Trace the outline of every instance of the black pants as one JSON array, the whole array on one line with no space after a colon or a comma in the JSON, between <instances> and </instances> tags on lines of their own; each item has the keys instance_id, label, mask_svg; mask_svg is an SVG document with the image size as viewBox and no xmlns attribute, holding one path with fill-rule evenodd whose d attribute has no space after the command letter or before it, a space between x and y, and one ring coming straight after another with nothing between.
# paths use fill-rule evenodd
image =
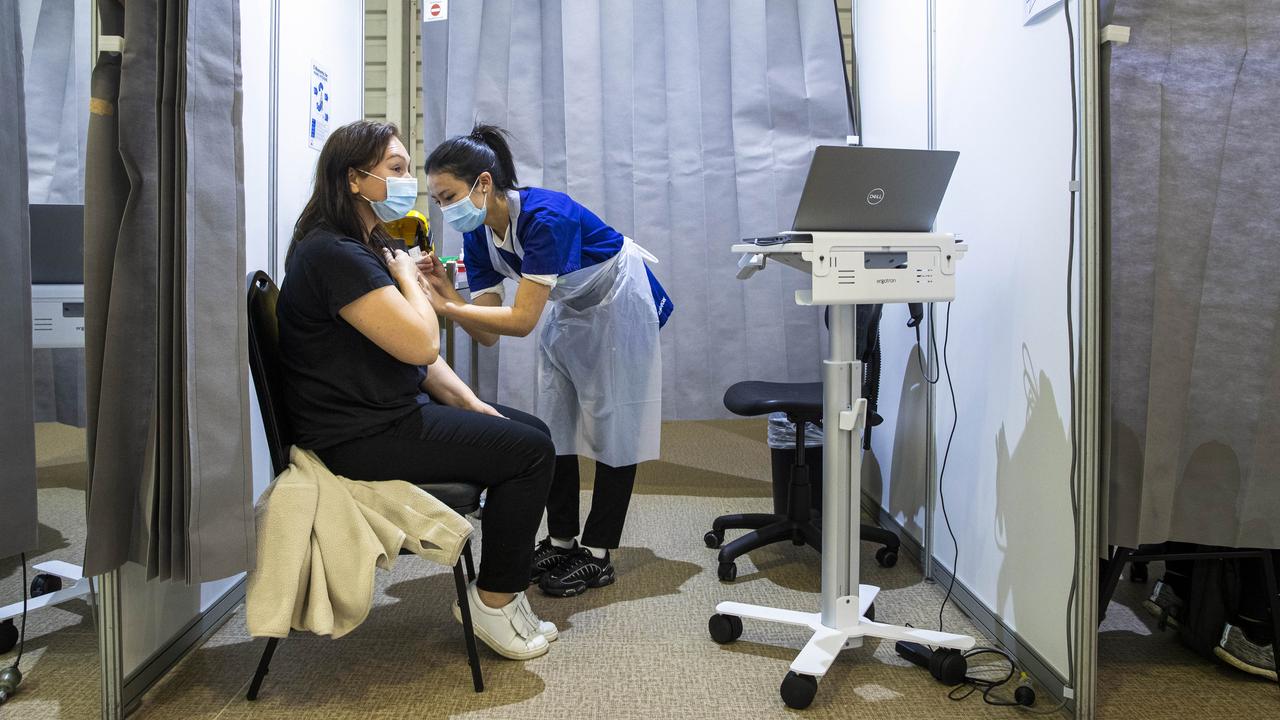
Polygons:
<instances>
[{"instance_id":1,"label":"black pants","mask_svg":"<svg viewBox=\"0 0 1280 720\"><path fill-rule=\"evenodd\" d=\"M399 479L413 483L436 482L464 482L483 486L489 489L482 521L482 559L476 586L490 592L520 592L528 587L533 549L555 466L554 447L545 424L533 416L511 408L494 406L510 420L436 404L427 404L378 435L348 441L317 453L333 472L353 479L371 481Z\"/></svg>"},{"instance_id":2,"label":"black pants","mask_svg":"<svg viewBox=\"0 0 1280 720\"><path fill-rule=\"evenodd\" d=\"M580 541L582 545L604 549L616 549L619 545L633 489L637 466L612 467L597 461L591 508ZM554 538L567 539L577 537L580 529L579 516L579 495L580 485L579 458L575 455L556 456L555 471L547 504L549 534Z\"/></svg>"}]
</instances>

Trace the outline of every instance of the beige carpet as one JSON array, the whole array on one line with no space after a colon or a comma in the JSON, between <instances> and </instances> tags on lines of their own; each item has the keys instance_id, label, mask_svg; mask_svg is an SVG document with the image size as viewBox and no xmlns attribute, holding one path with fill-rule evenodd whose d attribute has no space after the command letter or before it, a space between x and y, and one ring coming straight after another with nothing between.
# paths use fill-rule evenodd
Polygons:
<instances>
[{"instance_id":1,"label":"beige carpet","mask_svg":"<svg viewBox=\"0 0 1280 720\"><path fill-rule=\"evenodd\" d=\"M17 698L0 708L0 720L32 720L99 717L100 681L95 627L88 602L74 601L31 613L28 618L26 652L21 663L25 681ZM52 559L80 565L83 559L85 536L85 430L54 423L36 424L39 535L37 551L28 555L29 565ZM0 606L21 600L22 579L19 557L0 559ZM13 661L17 650L0 657L0 666L8 667Z\"/></svg>"},{"instance_id":2,"label":"beige carpet","mask_svg":"<svg viewBox=\"0 0 1280 720\"><path fill-rule=\"evenodd\" d=\"M532 596L535 609L560 626L563 635L546 657L522 663L503 660L481 647L487 691L472 693L459 629L447 610L453 598L451 573L413 558L402 559L391 573L379 573L376 610L359 630L338 642L302 635L281 644L258 702L249 704L243 696L264 643L246 637L242 610L200 649L189 656L146 697L136 717L187 720L257 718L556 718L760 718L793 716L779 701L777 687L806 632L780 626L748 623L741 641L723 648L708 640L705 621L718 601L728 599L798 608L817 607L818 555L805 548L775 545L739 562L739 581L725 586L715 578L715 555L700 539L715 514L769 509L768 461L761 423L745 422L671 423L664 432L663 460L643 466L622 550L615 556L621 579L614 585L568 601ZM1272 717L1280 707L1280 690L1221 668L1182 649L1170 633L1159 635L1138 608L1143 588L1123 586L1125 606L1114 606L1101 639L1100 718ZM1023 713L984 706L978 698L954 704L924 671L904 664L887 644L875 642L840 657L805 716L816 718L1013 718ZM0 719L96 718L96 666L88 621L71 611L66 629L35 634L31 642L43 652L30 663L28 692L0 710ZM891 571L877 567L868 544L863 553L864 580L885 588L877 607L881 620L920 625L935 623L942 591L921 581L918 568L905 560ZM947 615L948 629L974 631L959 611Z\"/></svg>"}]
</instances>

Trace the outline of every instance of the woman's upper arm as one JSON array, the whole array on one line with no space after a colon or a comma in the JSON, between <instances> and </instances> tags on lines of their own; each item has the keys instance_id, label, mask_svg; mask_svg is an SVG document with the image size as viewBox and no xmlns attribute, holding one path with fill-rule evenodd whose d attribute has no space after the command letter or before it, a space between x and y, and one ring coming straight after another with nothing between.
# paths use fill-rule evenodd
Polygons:
<instances>
[{"instance_id":1,"label":"woman's upper arm","mask_svg":"<svg viewBox=\"0 0 1280 720\"><path fill-rule=\"evenodd\" d=\"M384 286L363 295L339 309L340 317L386 352L402 362L417 365L428 365L435 361L439 354L439 338L433 336L427 325L395 286Z\"/></svg>"}]
</instances>

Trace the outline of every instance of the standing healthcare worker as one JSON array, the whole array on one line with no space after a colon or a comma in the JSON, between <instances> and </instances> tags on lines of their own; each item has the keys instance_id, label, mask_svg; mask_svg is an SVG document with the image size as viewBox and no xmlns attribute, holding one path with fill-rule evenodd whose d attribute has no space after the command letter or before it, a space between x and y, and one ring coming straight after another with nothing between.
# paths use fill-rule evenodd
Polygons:
<instances>
[{"instance_id":1,"label":"standing healthcare worker","mask_svg":"<svg viewBox=\"0 0 1280 720\"><path fill-rule=\"evenodd\" d=\"M520 187L505 131L491 125L477 125L469 135L452 138L435 149L426 160L426 172L432 198L441 208L445 222L464 235L464 249L472 301L468 303L451 286L440 263L430 256L420 262L439 313L455 321L486 346L495 344L499 335L527 337L547 309L537 357L537 415L549 425L558 456L547 507L549 536L537 543L530 576L548 596L569 597L616 580L609 550L618 548L632 493L638 463L659 457L661 413L661 359L658 333L674 306L644 262L652 256L564 193L533 187ZM596 475L590 511L579 540L579 455L596 460ZM504 307L503 278L519 282L514 303Z\"/></svg>"}]
</instances>

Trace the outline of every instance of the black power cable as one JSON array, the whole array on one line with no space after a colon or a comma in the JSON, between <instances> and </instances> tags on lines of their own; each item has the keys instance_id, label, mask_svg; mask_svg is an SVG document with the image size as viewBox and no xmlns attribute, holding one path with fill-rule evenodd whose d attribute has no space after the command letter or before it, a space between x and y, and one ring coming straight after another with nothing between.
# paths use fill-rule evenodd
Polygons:
<instances>
[{"instance_id":1,"label":"black power cable","mask_svg":"<svg viewBox=\"0 0 1280 720\"><path fill-rule=\"evenodd\" d=\"M17 690L22 681L20 665L25 649L25 637L28 609L28 594L27 559L25 553L20 553L20 560L22 567L22 583L23 605L21 627L18 644L18 651L15 661L11 666L0 671L0 705L8 701Z\"/></svg>"},{"instance_id":2,"label":"black power cable","mask_svg":"<svg viewBox=\"0 0 1280 720\"><path fill-rule=\"evenodd\" d=\"M947 306L942 355L943 368L946 374L953 413L953 421L939 473L938 492L945 524L952 541L954 550L951 577L946 595L939 609L938 620L939 632L944 630L943 618L944 611L953 593L958 573L958 558L959 552L958 543L947 510L944 488L944 479L950 451L958 423L958 410L952 377L949 369L948 354L951 302L947 302ZM930 330L932 334L934 322L930 317Z\"/></svg>"}]
</instances>

